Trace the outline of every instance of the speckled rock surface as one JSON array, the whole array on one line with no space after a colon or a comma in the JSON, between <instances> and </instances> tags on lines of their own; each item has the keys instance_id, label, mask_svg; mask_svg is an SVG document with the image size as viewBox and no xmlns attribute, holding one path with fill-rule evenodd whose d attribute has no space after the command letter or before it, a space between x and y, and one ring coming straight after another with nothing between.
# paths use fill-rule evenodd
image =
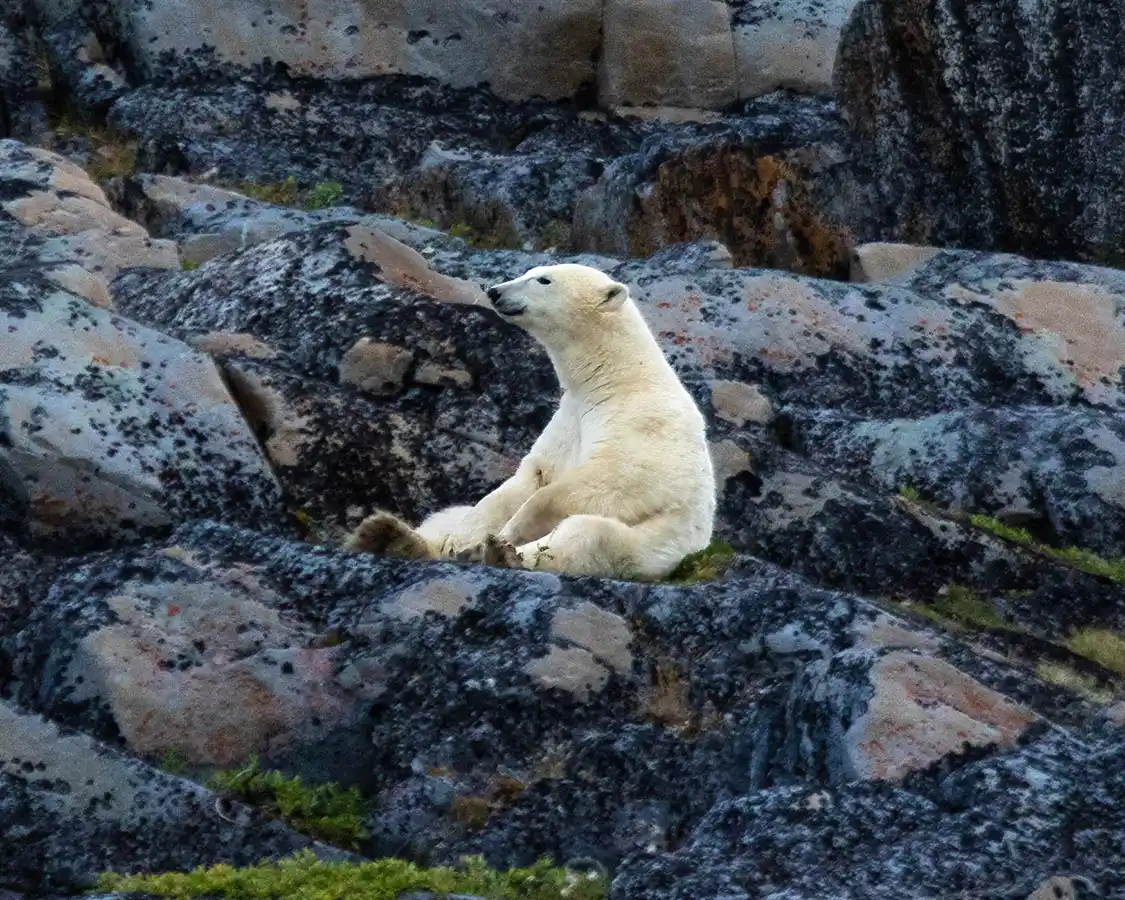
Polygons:
<instances>
[{"instance_id":1,"label":"speckled rock surface","mask_svg":"<svg viewBox=\"0 0 1125 900\"><path fill-rule=\"evenodd\" d=\"M47 280L102 307L113 307L109 283L122 269L136 267L178 269L180 264L176 246L168 241L152 239L143 227L112 210L104 193L83 170L60 155L12 140L0 140L0 234L6 239L0 249L0 269L35 266Z\"/></svg>"},{"instance_id":2,"label":"speckled rock surface","mask_svg":"<svg viewBox=\"0 0 1125 900\"><path fill-rule=\"evenodd\" d=\"M835 76L842 109L878 177L890 239L1019 252L1038 257L1075 259L1113 264L1122 262L1125 192L1117 175L1122 168L1125 107L1121 85L1121 9L1095 0L1067 0L1061 3L977 0L861 0L842 37Z\"/></svg>"},{"instance_id":3,"label":"speckled rock surface","mask_svg":"<svg viewBox=\"0 0 1125 900\"><path fill-rule=\"evenodd\" d=\"M1125 627L1125 594L1121 586L1017 550L955 519L955 513L989 513L1029 527L1050 544L1084 546L1114 558L1123 539L1121 382L1112 366L1122 334L1120 275L1104 270L973 253L942 253L896 284L850 285L732 267L714 245L670 247L646 261L578 256L629 284L665 350L706 413L720 488L718 534L738 546L828 585L926 603L947 583L968 585L997 600L1004 615L1041 636L1062 641L1073 627ZM329 541L373 507L387 507L415 520L449 503L471 502L512 467L550 416L557 388L546 356L528 337L470 301L476 287L511 278L551 257L541 254L478 251L425 229L399 228L393 242L374 219L352 225L323 225L220 259L194 273L125 275L114 284L124 310L220 356L294 504L312 520L314 537ZM1085 303L1083 315L1060 315L1036 293L1052 285ZM906 503L896 495L904 487L919 490L938 510ZM396 455L391 467L376 449L389 446ZM341 481L337 467L356 473Z\"/></svg>"},{"instance_id":4,"label":"speckled rock surface","mask_svg":"<svg viewBox=\"0 0 1125 900\"><path fill-rule=\"evenodd\" d=\"M45 110L38 94L28 28L22 12L13 6L12 10L0 5L0 138L27 138L42 132L46 126Z\"/></svg>"},{"instance_id":5,"label":"speckled rock surface","mask_svg":"<svg viewBox=\"0 0 1125 900\"><path fill-rule=\"evenodd\" d=\"M180 342L89 303L48 283L39 270L29 268L0 270L0 327L6 351L0 363L0 507L14 527L39 541L75 549L164 530L186 515L214 515L271 529L279 510L277 485L241 413L228 392L213 361Z\"/></svg>"},{"instance_id":6,"label":"speckled rock surface","mask_svg":"<svg viewBox=\"0 0 1125 900\"><path fill-rule=\"evenodd\" d=\"M92 887L95 877L103 871L188 870L198 865L222 862L245 865L286 855L311 845L311 841L245 806L238 805L221 816L214 806L218 798L195 783L150 768L81 734L16 709L0 700L0 855L0 897L6 888L29 891L38 897L50 892L64 894ZM326 858L342 858L345 854L325 847L319 853Z\"/></svg>"},{"instance_id":7,"label":"speckled rock surface","mask_svg":"<svg viewBox=\"0 0 1125 900\"><path fill-rule=\"evenodd\" d=\"M758 97L780 88L818 95L832 94L834 65L841 31L857 0L726 0L731 9L736 67L736 80L740 99Z\"/></svg>"},{"instance_id":8,"label":"speckled rock surface","mask_svg":"<svg viewBox=\"0 0 1125 900\"><path fill-rule=\"evenodd\" d=\"M983 658L957 659L956 645L847 594L824 591L776 568L745 559L736 580L691 588L631 585L443 564L422 565L330 551L210 524L184 526L164 545L107 555L57 572L11 638L14 678L4 685L30 707L150 757L175 748L194 766L254 751L294 771L358 783L378 799L367 851L449 862L468 852L483 852L497 865L523 865L546 853L562 860L589 856L623 872L677 846L728 794L773 795L784 781L844 790L854 779L899 783L941 761L958 769L965 743L979 751L1039 733L1038 710L1068 719L1062 694ZM248 711L234 730L226 717ZM290 704L306 715L285 719Z\"/></svg>"}]
</instances>

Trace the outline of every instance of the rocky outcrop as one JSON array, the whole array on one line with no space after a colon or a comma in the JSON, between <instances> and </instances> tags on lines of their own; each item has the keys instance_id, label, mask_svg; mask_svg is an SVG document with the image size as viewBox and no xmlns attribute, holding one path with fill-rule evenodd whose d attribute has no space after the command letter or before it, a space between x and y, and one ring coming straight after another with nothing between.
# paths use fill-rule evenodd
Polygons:
<instances>
[{"instance_id":1,"label":"rocky outcrop","mask_svg":"<svg viewBox=\"0 0 1125 900\"><path fill-rule=\"evenodd\" d=\"M1122 210L1125 198L1120 180L1125 110L1117 81L1121 11L1096 0L1069 0L1059 3L861 0L842 38L835 75L842 110L870 160L881 191L888 234L893 240L1005 250L1041 257L1074 259L1113 264L1122 262Z\"/></svg>"},{"instance_id":2,"label":"rocky outcrop","mask_svg":"<svg viewBox=\"0 0 1125 900\"><path fill-rule=\"evenodd\" d=\"M220 798L191 781L155 770L94 740L0 701L0 836L5 850L0 859L0 888L67 894L92 887L102 871L179 870L223 862L235 865L251 865L265 858L278 858L312 846L311 841L244 805L220 804ZM324 859L346 858L346 854L329 847L314 850Z\"/></svg>"},{"instance_id":3,"label":"rocky outcrop","mask_svg":"<svg viewBox=\"0 0 1125 900\"><path fill-rule=\"evenodd\" d=\"M599 100L603 105L717 109L782 88L823 94L831 83L834 45L845 17L855 0L763 2L759 0L547 0L538 4L391 0L372 3L344 2L327 10L278 8L257 0L236 6L210 5L187 7L173 0L138 3L126 0L84 5L71 0L33 0L62 68L84 53L88 61L104 67L97 84L86 82L87 93L109 96L125 68L134 84L196 80L217 75L236 76L261 68L280 67L295 77L332 81L397 76L422 77L453 88L486 87L503 100ZM84 50L93 35L112 42L125 65L114 67L102 52Z\"/></svg>"},{"instance_id":4,"label":"rocky outcrop","mask_svg":"<svg viewBox=\"0 0 1125 900\"><path fill-rule=\"evenodd\" d=\"M1053 708L1052 690L1029 685L1018 703L995 690L1013 674L1004 666L977 660L961 671L945 658L956 647L851 596L821 590L769 566L747 560L737 580L689 588L651 587L441 564L422 565L316 549L214 525L192 525L162 545L108 555L59 571L10 643L19 695L29 706L95 735L118 738L131 752L152 758L175 750L190 768L242 759L253 753L293 771L357 783L381 798L365 851L449 861L475 851L504 866L528 864L543 853L561 859L592 857L623 872L643 872L697 826L728 791L777 796L771 785L792 779L847 795L856 780L897 784L970 746L981 751L1038 733L1036 707Z\"/></svg>"},{"instance_id":5,"label":"rocky outcrop","mask_svg":"<svg viewBox=\"0 0 1125 900\"><path fill-rule=\"evenodd\" d=\"M144 229L110 209L103 193L79 169L54 154L0 141L0 177L5 188L0 201L0 231L7 239L0 251L0 333L4 334L0 368L0 509L3 519L42 542L73 548L165 530L184 516L213 515L268 527L278 510L278 489L249 429L211 360L185 345L115 314L108 281L127 268L178 265L175 244L150 239Z\"/></svg>"}]
</instances>

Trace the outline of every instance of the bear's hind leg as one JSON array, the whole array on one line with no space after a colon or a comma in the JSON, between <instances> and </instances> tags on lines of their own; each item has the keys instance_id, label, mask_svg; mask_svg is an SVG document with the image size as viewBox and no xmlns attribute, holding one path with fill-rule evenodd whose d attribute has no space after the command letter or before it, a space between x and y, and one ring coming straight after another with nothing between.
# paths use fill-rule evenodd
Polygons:
<instances>
[{"instance_id":1,"label":"bear's hind leg","mask_svg":"<svg viewBox=\"0 0 1125 900\"><path fill-rule=\"evenodd\" d=\"M574 515L566 518L547 536L520 546L518 552L526 568L570 574L655 581L673 571L679 560L665 548L653 545L653 537L648 529L632 527L616 519L593 515Z\"/></svg>"},{"instance_id":2,"label":"bear's hind leg","mask_svg":"<svg viewBox=\"0 0 1125 900\"><path fill-rule=\"evenodd\" d=\"M344 544L344 549L354 552L371 553L393 557L418 560L435 558L428 542L405 522L390 513L380 511L364 519Z\"/></svg>"}]
</instances>

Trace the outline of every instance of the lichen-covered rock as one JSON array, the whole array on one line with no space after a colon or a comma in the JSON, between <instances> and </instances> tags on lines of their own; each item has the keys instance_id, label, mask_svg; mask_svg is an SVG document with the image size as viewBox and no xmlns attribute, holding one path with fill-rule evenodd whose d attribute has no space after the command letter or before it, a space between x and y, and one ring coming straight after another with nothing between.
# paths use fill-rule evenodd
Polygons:
<instances>
[{"instance_id":1,"label":"lichen-covered rock","mask_svg":"<svg viewBox=\"0 0 1125 900\"><path fill-rule=\"evenodd\" d=\"M1017 621L1061 640L1073 626L1125 624L1122 589L1043 559L1031 560L962 524L940 520L895 498L911 486L945 507L1049 524L1042 538L1116 554L1123 536L1118 413L1125 405L1113 342L1122 340L1120 278L1111 271L983 254L944 252L895 284L852 285L731 267L714 246L671 247L646 261L576 256L629 284L663 347L711 423L712 451L720 486L718 532L738 546L839 587L924 601L945 583L973 585L987 592L1031 591L1029 601L1010 600ZM122 276L115 286L124 310L223 356L235 386L275 385L263 394L279 401L244 401L269 445L285 453L302 446L303 463L276 463L289 491L328 534L383 504L414 520L449 502L472 502L526 450L553 410L558 386L546 356L531 339L472 302L477 287L514 277L549 258L541 254L482 252L424 230L401 227L392 241L372 219L353 225L321 226L243 251L194 273ZM1035 293L1046 285L1079 298L1083 315L1062 315ZM394 474L370 455L389 438L398 449ZM462 441L454 454L427 452L425 434L437 448L454 434ZM1060 603L1072 577L1083 581L1082 596ZM348 481L334 477L336 458L358 474ZM965 476L964 459L979 459L980 479ZM365 416L346 419L351 392ZM468 459L482 465L488 477L468 477Z\"/></svg>"},{"instance_id":2,"label":"lichen-covered rock","mask_svg":"<svg viewBox=\"0 0 1125 900\"><path fill-rule=\"evenodd\" d=\"M1044 258L1063 258L1115 264L1123 261L1125 192L1118 175L1125 163L1125 103L1119 82L1121 12L1097 0L1067 0L1061 3L978 0L861 0L844 30L837 61L836 78L841 106L871 165L883 198L886 239L1011 251Z\"/></svg>"},{"instance_id":3,"label":"lichen-covered rock","mask_svg":"<svg viewBox=\"0 0 1125 900\"><path fill-rule=\"evenodd\" d=\"M270 528L279 508L277 484L213 362L184 344L100 308L51 285L35 268L0 272L0 328L6 350L0 362L0 503L18 528L47 543L73 548L160 531L187 515L211 515Z\"/></svg>"},{"instance_id":4,"label":"lichen-covered rock","mask_svg":"<svg viewBox=\"0 0 1125 900\"><path fill-rule=\"evenodd\" d=\"M188 871L197 866L221 863L248 865L310 847L312 842L240 803L220 814L216 795L191 782L151 768L87 737L21 711L0 700L0 837L5 851L0 855L0 886L31 891L38 897L47 892L68 893L92 888L96 877L104 871ZM329 859L347 856L330 848L319 848L318 855Z\"/></svg>"},{"instance_id":5,"label":"lichen-covered rock","mask_svg":"<svg viewBox=\"0 0 1125 900\"><path fill-rule=\"evenodd\" d=\"M0 141L0 234L8 238L0 252L0 269L35 266L47 280L101 307L113 307L108 283L123 269L135 267L178 269L181 262L173 242L151 239L145 229L112 209L103 191L81 169L58 154L10 140Z\"/></svg>"},{"instance_id":6,"label":"lichen-covered rock","mask_svg":"<svg viewBox=\"0 0 1125 900\"><path fill-rule=\"evenodd\" d=\"M771 100L749 105L745 115L713 123L658 130L646 138L638 150L610 161L598 181L580 194L575 205L572 246L617 255L648 256L668 244L718 238L730 249L736 265L779 268L806 274L843 278L847 273L853 239L849 230L865 217L864 191L847 162L844 134L830 109L819 101Z\"/></svg>"},{"instance_id":7,"label":"lichen-covered rock","mask_svg":"<svg viewBox=\"0 0 1125 900\"><path fill-rule=\"evenodd\" d=\"M603 42L599 73L598 95L603 106L659 106L713 109L726 107L736 100L735 56L731 33L730 11L725 0L608 0L604 5Z\"/></svg>"},{"instance_id":8,"label":"lichen-covered rock","mask_svg":"<svg viewBox=\"0 0 1125 900\"><path fill-rule=\"evenodd\" d=\"M43 132L47 126L45 111L39 94L28 29L21 10L10 12L0 5L0 138L30 138Z\"/></svg>"},{"instance_id":9,"label":"lichen-covered rock","mask_svg":"<svg viewBox=\"0 0 1125 900\"><path fill-rule=\"evenodd\" d=\"M965 742L980 749L1011 742L1036 720L1035 706L1058 715L1055 695L1004 665L968 657L955 668L947 659L955 646L849 595L816 589L801 579L748 559L732 580L688 588L637 585L445 564L418 564L309 547L212 524L183 526L167 544L109 554L59 570L7 644L14 659L12 688L26 705L151 757L175 749L191 766L231 762L254 753L303 775L358 783L379 799L365 850L447 862L481 851L497 866L526 865L545 853L561 860L589 856L615 867L632 853L669 849L732 789L742 795L788 779L832 785L855 778L898 781L943 760L954 766Z\"/></svg>"},{"instance_id":10,"label":"lichen-covered rock","mask_svg":"<svg viewBox=\"0 0 1125 900\"><path fill-rule=\"evenodd\" d=\"M841 31L857 0L726 0L731 9L736 63L736 80L739 100L766 95L780 88L809 94L828 95L832 92L835 57Z\"/></svg>"},{"instance_id":11,"label":"lichen-covered rock","mask_svg":"<svg viewBox=\"0 0 1125 900\"><path fill-rule=\"evenodd\" d=\"M798 900L818 900L825 897L859 898L884 895L891 876L898 896L914 898L962 894L988 896L1034 897L1045 880L1059 872L1072 873L1098 893L1083 896L1116 896L1125 886L1114 848L1125 834L1125 779L1117 760L1124 748L1125 732L1092 727L1075 737L1052 732L1013 750L968 763L949 772L934 770L898 789L860 783L827 790L800 785L761 791L720 803L673 853L632 858L614 880L611 898L643 897L664 900L692 897L750 898L747 886L768 884L777 895Z\"/></svg>"}]
</instances>

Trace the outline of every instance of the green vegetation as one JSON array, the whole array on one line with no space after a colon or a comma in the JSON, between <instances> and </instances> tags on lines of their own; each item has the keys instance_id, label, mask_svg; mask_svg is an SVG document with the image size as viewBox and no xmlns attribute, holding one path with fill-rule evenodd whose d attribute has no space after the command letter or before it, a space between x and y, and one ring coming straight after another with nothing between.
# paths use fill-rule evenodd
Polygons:
<instances>
[{"instance_id":1,"label":"green vegetation","mask_svg":"<svg viewBox=\"0 0 1125 900\"><path fill-rule=\"evenodd\" d=\"M64 108L49 114L49 124L58 135L65 138L80 137L88 140L91 152L86 170L91 179L101 185L115 177L131 175L134 171L137 149L137 143L114 129L93 123L82 115L68 108Z\"/></svg>"},{"instance_id":2,"label":"green vegetation","mask_svg":"<svg viewBox=\"0 0 1125 900\"><path fill-rule=\"evenodd\" d=\"M920 494L914 487L908 485L900 488L899 495L902 499L912 503L921 503L922 501Z\"/></svg>"},{"instance_id":3,"label":"green vegetation","mask_svg":"<svg viewBox=\"0 0 1125 900\"><path fill-rule=\"evenodd\" d=\"M178 750L172 749L166 752L161 758L158 764L159 768L170 774L181 776L187 774L189 767L187 762L183 755Z\"/></svg>"},{"instance_id":4,"label":"green vegetation","mask_svg":"<svg viewBox=\"0 0 1125 900\"><path fill-rule=\"evenodd\" d=\"M1026 529L1010 526L995 518L974 513L968 520L974 527L992 534L1006 541L1028 547L1073 568L1089 574L1125 583L1125 559L1108 560L1087 549L1075 547L1058 548L1039 543Z\"/></svg>"},{"instance_id":5,"label":"green vegetation","mask_svg":"<svg viewBox=\"0 0 1125 900\"><path fill-rule=\"evenodd\" d=\"M1036 669L1036 675L1044 681L1066 689L1094 703L1103 704L1111 702L1114 696L1113 691L1100 685L1096 679L1059 663L1049 662L1040 662Z\"/></svg>"},{"instance_id":6,"label":"green vegetation","mask_svg":"<svg viewBox=\"0 0 1125 900\"><path fill-rule=\"evenodd\" d=\"M183 900L216 897L246 900L392 900L410 891L470 894L494 900L597 900L607 895L606 879L577 877L544 861L532 867L500 873L487 868L480 857L466 858L460 871L448 868L421 868L404 861L389 859L359 863L332 863L318 861L311 851L304 851L286 860L238 869L223 864L183 874L124 876L105 873L96 884L99 891L126 893L135 892Z\"/></svg>"},{"instance_id":7,"label":"green vegetation","mask_svg":"<svg viewBox=\"0 0 1125 900\"><path fill-rule=\"evenodd\" d=\"M736 551L727 543L715 540L710 546L685 558L667 579L672 584L689 585L715 580L725 573L734 562L736 557Z\"/></svg>"},{"instance_id":8,"label":"green vegetation","mask_svg":"<svg viewBox=\"0 0 1125 900\"><path fill-rule=\"evenodd\" d=\"M356 849L366 837L363 821L369 806L356 787L344 791L338 784L305 785L299 777L288 777L279 772L261 770L256 759L242 769L216 773L207 786L220 793L243 800L279 817L296 830L342 847Z\"/></svg>"},{"instance_id":9,"label":"green vegetation","mask_svg":"<svg viewBox=\"0 0 1125 900\"><path fill-rule=\"evenodd\" d=\"M344 196L343 186L335 182L323 182L317 184L308 194L305 203L306 208L312 210L329 208L340 205Z\"/></svg>"},{"instance_id":10,"label":"green vegetation","mask_svg":"<svg viewBox=\"0 0 1125 900\"><path fill-rule=\"evenodd\" d=\"M197 261L195 261L184 259L181 264L182 271L193 271L199 269L201 264Z\"/></svg>"},{"instance_id":11,"label":"green vegetation","mask_svg":"<svg viewBox=\"0 0 1125 900\"><path fill-rule=\"evenodd\" d=\"M922 615L942 624L986 630L1019 632L1021 629L1003 619L988 600L980 596L965 586L951 583L927 605L914 605L910 608Z\"/></svg>"},{"instance_id":12,"label":"green vegetation","mask_svg":"<svg viewBox=\"0 0 1125 900\"><path fill-rule=\"evenodd\" d=\"M340 204L344 197L344 190L341 184L334 182L322 182L305 191L301 189L294 176L289 176L285 181L277 183L260 183L250 182L233 185L231 189L253 199L274 205L295 207L311 210L325 209Z\"/></svg>"},{"instance_id":13,"label":"green vegetation","mask_svg":"<svg viewBox=\"0 0 1125 900\"><path fill-rule=\"evenodd\" d=\"M1073 633L1066 643L1066 647L1074 653L1092 661L1118 675L1125 676L1125 638L1112 631L1101 629L1083 629Z\"/></svg>"}]
</instances>

